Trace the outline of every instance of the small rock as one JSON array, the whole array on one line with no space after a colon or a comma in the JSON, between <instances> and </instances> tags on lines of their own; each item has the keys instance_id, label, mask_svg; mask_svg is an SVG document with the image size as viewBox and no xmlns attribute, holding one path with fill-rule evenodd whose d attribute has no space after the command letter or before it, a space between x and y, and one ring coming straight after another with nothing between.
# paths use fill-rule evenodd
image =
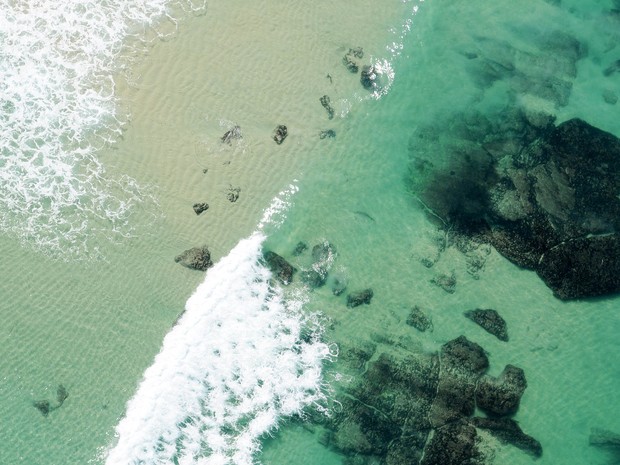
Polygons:
<instances>
[{"instance_id":1,"label":"small rock","mask_svg":"<svg viewBox=\"0 0 620 465\"><path fill-rule=\"evenodd\" d=\"M186 250L175 258L175 262L176 262L188 268L202 271L206 271L210 267L214 265L210 257L210 253L206 245L201 247L196 247Z\"/></svg>"},{"instance_id":2,"label":"small rock","mask_svg":"<svg viewBox=\"0 0 620 465\"><path fill-rule=\"evenodd\" d=\"M33 403L34 407L38 409L41 413L44 416L48 416L49 412L50 412L51 408L50 402L47 400L41 400L39 401L34 401Z\"/></svg>"},{"instance_id":3,"label":"small rock","mask_svg":"<svg viewBox=\"0 0 620 465\"><path fill-rule=\"evenodd\" d=\"M227 194L226 195L228 200L232 203L236 202L238 200L241 189L237 186L236 188L231 186L228 190Z\"/></svg>"},{"instance_id":4,"label":"small rock","mask_svg":"<svg viewBox=\"0 0 620 465\"><path fill-rule=\"evenodd\" d=\"M327 278L327 274L319 272L313 269L309 270L305 270L301 272L300 277L303 282L313 288L318 288L323 286L326 282Z\"/></svg>"},{"instance_id":5,"label":"small rock","mask_svg":"<svg viewBox=\"0 0 620 465\"><path fill-rule=\"evenodd\" d=\"M347 297L347 307L353 308L363 304L370 304L372 298L374 294L371 288L366 289L350 293Z\"/></svg>"},{"instance_id":6,"label":"small rock","mask_svg":"<svg viewBox=\"0 0 620 465\"><path fill-rule=\"evenodd\" d=\"M58 386L57 391L57 397L58 407L60 407L68 397L68 392L65 387L62 384Z\"/></svg>"},{"instance_id":7,"label":"small rock","mask_svg":"<svg viewBox=\"0 0 620 465\"><path fill-rule=\"evenodd\" d=\"M598 446L611 447L620 448L620 434L608 430L597 428L591 428L591 431L588 444Z\"/></svg>"},{"instance_id":8,"label":"small rock","mask_svg":"<svg viewBox=\"0 0 620 465\"><path fill-rule=\"evenodd\" d=\"M325 95L324 95L320 98L320 102L323 107L324 107L328 114L328 119L333 119L334 114L335 112L333 108L332 108L330 104L330 100L329 96Z\"/></svg>"},{"instance_id":9,"label":"small rock","mask_svg":"<svg viewBox=\"0 0 620 465\"><path fill-rule=\"evenodd\" d=\"M406 324L415 328L422 332L426 331L428 329L432 329L432 321L418 306L414 306L406 320Z\"/></svg>"},{"instance_id":10,"label":"small rock","mask_svg":"<svg viewBox=\"0 0 620 465\"><path fill-rule=\"evenodd\" d=\"M195 211L196 215L200 215L202 212L206 211L209 207L210 206L206 203L195 203L193 206L193 210Z\"/></svg>"},{"instance_id":11,"label":"small rock","mask_svg":"<svg viewBox=\"0 0 620 465\"><path fill-rule=\"evenodd\" d=\"M620 60L616 60L607 67L602 73L606 76L610 76L614 73L620 71Z\"/></svg>"},{"instance_id":12,"label":"small rock","mask_svg":"<svg viewBox=\"0 0 620 465\"><path fill-rule=\"evenodd\" d=\"M507 342L509 338L507 331L507 326L505 321L498 313L498 312L492 309L474 309L476 310L471 310L464 313L465 316L479 325L486 331L495 336L502 341Z\"/></svg>"},{"instance_id":13,"label":"small rock","mask_svg":"<svg viewBox=\"0 0 620 465\"><path fill-rule=\"evenodd\" d=\"M330 129L331 130L324 130L319 133L319 135L320 139L331 138L335 138L336 136L336 135L335 131Z\"/></svg>"},{"instance_id":14,"label":"small rock","mask_svg":"<svg viewBox=\"0 0 620 465\"><path fill-rule=\"evenodd\" d=\"M602 96L605 102L611 105L615 105L618 101L618 97L616 93L611 90L607 89L603 91Z\"/></svg>"},{"instance_id":15,"label":"small rock","mask_svg":"<svg viewBox=\"0 0 620 465\"><path fill-rule=\"evenodd\" d=\"M283 125L278 125L275 130L273 138L275 142L279 145L283 142L286 137L287 137L288 133L287 127Z\"/></svg>"},{"instance_id":16,"label":"small rock","mask_svg":"<svg viewBox=\"0 0 620 465\"><path fill-rule=\"evenodd\" d=\"M346 68L352 73L356 73L359 71L359 67L354 58L362 59L364 55L363 50L360 46L355 48L350 48L348 52L344 56L342 61Z\"/></svg>"},{"instance_id":17,"label":"small rock","mask_svg":"<svg viewBox=\"0 0 620 465\"><path fill-rule=\"evenodd\" d=\"M335 296L339 296L340 295L347 289L347 285L345 279L335 278L333 282L332 288L332 292Z\"/></svg>"},{"instance_id":18,"label":"small rock","mask_svg":"<svg viewBox=\"0 0 620 465\"><path fill-rule=\"evenodd\" d=\"M228 143L230 146L233 140L242 138L240 126L236 125L234 127L229 130L221 137L221 141L224 143Z\"/></svg>"},{"instance_id":19,"label":"small rock","mask_svg":"<svg viewBox=\"0 0 620 465\"><path fill-rule=\"evenodd\" d=\"M430 282L434 284L441 288L445 291L451 294L455 292L456 282L456 277L454 273L449 274L451 275L444 274L440 274L435 276Z\"/></svg>"}]
</instances>

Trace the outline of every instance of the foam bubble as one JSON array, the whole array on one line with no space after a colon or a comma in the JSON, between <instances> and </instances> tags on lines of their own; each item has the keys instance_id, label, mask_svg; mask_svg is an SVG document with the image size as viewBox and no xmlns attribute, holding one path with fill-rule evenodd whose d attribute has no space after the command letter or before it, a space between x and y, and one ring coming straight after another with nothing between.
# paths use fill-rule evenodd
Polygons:
<instances>
[{"instance_id":1,"label":"foam bubble","mask_svg":"<svg viewBox=\"0 0 620 465\"><path fill-rule=\"evenodd\" d=\"M0 158L0 229L46 251L77 256L92 252L102 237L120 237L130 233L129 218L136 205L144 200L146 192L130 177L109 177L94 155L97 149L115 142L121 132L125 115L119 114L112 76L127 66L136 49L144 46L148 31L157 31L162 20L171 18L166 0L151 0L143 2L79 0L65 2L0 0ZM189 2L177 2L187 10L200 7Z\"/></svg>"},{"instance_id":2,"label":"foam bubble","mask_svg":"<svg viewBox=\"0 0 620 465\"><path fill-rule=\"evenodd\" d=\"M135 396L129 401L125 416L116 428L117 442L107 456L106 465L125 465L143 463L174 464L223 464L248 465L254 463L261 436L276 428L283 417L299 413L308 405L322 403L326 398L321 386L322 362L330 356L329 346L319 340L319 326L302 313L303 299L285 300L281 289L270 282L271 273L259 262L264 235L260 231L242 241L224 258L208 271L207 277L187 302L186 311L164 340L162 348L151 367L147 369Z\"/></svg>"}]
</instances>

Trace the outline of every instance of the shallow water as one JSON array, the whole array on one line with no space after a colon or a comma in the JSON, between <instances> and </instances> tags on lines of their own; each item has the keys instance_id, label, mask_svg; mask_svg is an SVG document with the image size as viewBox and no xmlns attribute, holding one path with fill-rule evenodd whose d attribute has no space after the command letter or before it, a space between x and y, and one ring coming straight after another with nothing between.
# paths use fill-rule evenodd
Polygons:
<instances>
[{"instance_id":1,"label":"shallow water","mask_svg":"<svg viewBox=\"0 0 620 465\"><path fill-rule=\"evenodd\" d=\"M116 96L131 116L119 141L95 153L109 179L131 178L151 200L134 205L124 239L104 232L114 221L105 221L94 243L73 238L99 260L59 259L41 252L33 234L20 241L9 226L0 240L4 261L0 291L3 314L0 398L0 463L103 463L114 443L115 427L140 399L139 382L154 359L190 296L210 286L201 273L180 267L172 258L184 249L208 243L215 259L230 263L229 251L258 228L265 209L282 190L293 184L284 212L265 226L265 245L302 269L310 266L310 250L297 257L292 253L299 240L312 246L327 240L338 250L329 275L346 281L349 289L373 288L372 304L348 309L344 295L334 296L329 285L311 292L296 282L284 292L291 302L303 294L303 315L322 314L323 341L341 351L373 343L377 352L433 351L462 333L489 352L490 374L497 376L508 362L523 368L529 383L516 418L525 432L540 440L545 454L536 463L608 463L609 456L587 444L591 427L620 431L618 313L618 298L560 303L533 272L519 269L491 249L478 275L469 274L467 258L453 246L441 253L432 269L420 262L437 254L438 229L410 191L409 164L420 130L432 125L450 139L449 117L470 109L487 112L510 105L553 112L559 122L577 116L620 137L618 106L604 102L603 91L618 92L619 73L606 77L602 71L618 58L618 18L610 13L611 2L534 2L525 6L506 1L471 4L445 0L432 2L357 2L345 5L292 3L285 8L265 1L233 6L211 1L204 15L184 17L174 38L156 42L140 63L116 76ZM254 458L260 463L340 463L344 457L320 444L320 428L282 416ZM548 94L522 88L516 80L472 67L471 54L516 54L516 69L524 75L553 75L573 84L561 105ZM363 46L366 59L389 65L393 81L384 74L385 95L371 95L341 63L348 48ZM587 46L587 54L576 62L574 73L562 60L552 63L546 33L557 29ZM508 323L510 342L502 343L463 317L465 309L496 308ZM325 362L322 376L331 409L358 374L338 360ZM413 304L422 307L432 318L434 331L421 333L404 323ZM527 464L534 460L511 446L494 446L495 463ZM60 383L70 392L63 406L43 417L31 402L47 398L54 405ZM430 282L439 273L455 273L457 290L451 295ZM218 139L234 124L239 124L244 138L227 146ZM279 147L270 139L274 126L285 123L290 136ZM173 382L183 386L200 377L191 363ZM318 100L328 94L336 114L331 121ZM191 204L208 201L210 209L196 217ZM233 204L225 197L231 187L240 187L239 199ZM163 380L162 387L174 407L174 389ZM336 138L318 138L320 130L334 129ZM216 307L205 304L197 311L209 317ZM206 380L215 375L208 363L201 368ZM201 392L191 402L209 402L209 394ZM216 278L232 282L240 276L229 270L230 276ZM115 202L130 200L115 190ZM96 211L84 215L101 222ZM45 226L45 238L57 230ZM205 339L218 334L206 328ZM203 454L214 446L202 444Z\"/></svg>"}]
</instances>

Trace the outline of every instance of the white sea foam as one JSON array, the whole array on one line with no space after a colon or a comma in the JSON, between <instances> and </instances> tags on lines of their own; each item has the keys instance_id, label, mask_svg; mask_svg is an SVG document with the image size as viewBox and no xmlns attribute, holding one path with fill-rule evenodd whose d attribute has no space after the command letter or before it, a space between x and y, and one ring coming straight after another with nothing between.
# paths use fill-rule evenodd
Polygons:
<instances>
[{"instance_id":1,"label":"white sea foam","mask_svg":"<svg viewBox=\"0 0 620 465\"><path fill-rule=\"evenodd\" d=\"M207 277L187 302L186 311L164 340L162 348L151 367L147 369L135 396L129 401L125 416L116 428L118 442L107 455L106 465L161 464L226 464L245 465L254 463L260 437L276 428L283 417L299 413L310 404L321 405L325 395L321 387L322 362L331 355L328 346L319 340L318 327L302 316L302 301L284 300L282 290L270 284L270 273L260 262L261 247L265 237L260 231L241 241L229 254L208 271Z\"/></svg>"},{"instance_id":2,"label":"white sea foam","mask_svg":"<svg viewBox=\"0 0 620 465\"><path fill-rule=\"evenodd\" d=\"M132 54L130 43L135 47L144 46L148 33L156 38L159 24L164 20L174 21L167 9L170 3L190 9L201 8L187 1L171 2L164 0L132 1L110 0L33 1L27 0L0 0L0 229L41 249L75 256L90 252L103 235L108 237L129 234L128 219L135 205L143 199L144 193L134 180L127 177L110 178L95 157L97 149L116 140L120 134L125 116L120 114L114 91L113 75L120 71Z\"/></svg>"}]
</instances>

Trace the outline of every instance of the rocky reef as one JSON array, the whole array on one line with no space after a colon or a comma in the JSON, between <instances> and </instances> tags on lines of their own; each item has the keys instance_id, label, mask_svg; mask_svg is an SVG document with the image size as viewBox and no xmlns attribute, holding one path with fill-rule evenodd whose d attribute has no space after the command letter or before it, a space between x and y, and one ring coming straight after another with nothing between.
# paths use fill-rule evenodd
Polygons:
<instances>
[{"instance_id":1,"label":"rocky reef","mask_svg":"<svg viewBox=\"0 0 620 465\"><path fill-rule=\"evenodd\" d=\"M585 298L620 292L620 139L579 119L572 119L555 126L553 117L545 114L527 112L516 109L506 109L498 114L488 116L477 113L457 115L447 123L450 133L449 138L436 128L422 129L412 141L411 189L440 227L472 240L490 244L503 255L518 265L535 271L559 299ZM437 159L437 150L445 155Z\"/></svg>"},{"instance_id":2,"label":"rocky reef","mask_svg":"<svg viewBox=\"0 0 620 465\"><path fill-rule=\"evenodd\" d=\"M480 432L487 431L501 443L510 444L538 458L543 452L540 443L523 432L516 422L509 417L517 409L526 384L523 370L509 365L497 379L484 375L490 364L483 348L462 336L443 344L439 353L411 352L373 354L374 348L348 349L342 355L343 362L364 371L342 397L343 409L323 422L325 444L361 464L379 463L389 465L482 465L490 460L485 454L487 437ZM488 418L472 416L477 406L493 415Z\"/></svg>"}]
</instances>

